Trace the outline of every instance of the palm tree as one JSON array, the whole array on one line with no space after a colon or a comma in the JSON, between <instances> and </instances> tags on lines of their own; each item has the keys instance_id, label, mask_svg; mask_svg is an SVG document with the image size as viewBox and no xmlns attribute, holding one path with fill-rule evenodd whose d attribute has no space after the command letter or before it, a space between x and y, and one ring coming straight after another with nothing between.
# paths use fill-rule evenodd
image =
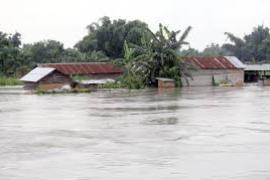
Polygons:
<instances>
[{"instance_id":1,"label":"palm tree","mask_svg":"<svg viewBox=\"0 0 270 180\"><path fill-rule=\"evenodd\" d=\"M231 45L231 43L227 43L223 44L222 48L230 52L234 55L238 57L239 59L243 59L245 55L246 52L244 52L245 48L245 44L246 42L242 39L236 36L231 33L227 32L224 33L227 37L232 43Z\"/></svg>"},{"instance_id":2,"label":"palm tree","mask_svg":"<svg viewBox=\"0 0 270 180\"><path fill-rule=\"evenodd\" d=\"M136 46L134 52L139 52L139 55L134 58L130 69L134 74L137 74L142 77L143 81L148 85L151 85L155 83L157 77L163 77L172 78L179 82L181 81L181 77L185 79L188 83L188 77L192 77L189 71L189 66L180 58L177 52L182 46L188 44L185 40L189 33L192 27L188 27L182 34L178 40L177 36L179 35L180 31L169 31L167 27L160 24L159 26L159 30L157 33L153 33L150 29L147 29L147 33L151 35L150 39L142 38L142 47ZM148 35L143 37L149 37Z\"/></svg>"}]
</instances>

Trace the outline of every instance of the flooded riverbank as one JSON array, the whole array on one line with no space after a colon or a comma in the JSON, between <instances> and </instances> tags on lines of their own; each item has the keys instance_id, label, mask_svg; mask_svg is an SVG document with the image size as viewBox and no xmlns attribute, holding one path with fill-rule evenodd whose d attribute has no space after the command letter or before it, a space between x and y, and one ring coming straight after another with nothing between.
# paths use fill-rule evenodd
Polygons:
<instances>
[{"instance_id":1,"label":"flooded riverbank","mask_svg":"<svg viewBox=\"0 0 270 180\"><path fill-rule=\"evenodd\" d=\"M16 89L0 89L0 180L93 180L146 179L194 180L201 179L235 179L239 180L270 179L270 173L270 88L251 86L240 88L186 88L169 92L161 92L155 89L150 90L126 91L108 91L85 94L45 95L31 95Z\"/></svg>"}]
</instances>

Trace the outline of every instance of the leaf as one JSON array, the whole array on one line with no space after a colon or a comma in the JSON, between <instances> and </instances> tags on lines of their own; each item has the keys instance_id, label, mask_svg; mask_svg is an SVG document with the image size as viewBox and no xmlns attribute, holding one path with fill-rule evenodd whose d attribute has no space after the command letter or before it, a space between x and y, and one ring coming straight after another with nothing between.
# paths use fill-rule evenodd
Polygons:
<instances>
[{"instance_id":1,"label":"leaf","mask_svg":"<svg viewBox=\"0 0 270 180\"><path fill-rule=\"evenodd\" d=\"M190 32L192 28L190 25L184 32L181 37L180 36L179 42L183 42L186 38Z\"/></svg>"}]
</instances>

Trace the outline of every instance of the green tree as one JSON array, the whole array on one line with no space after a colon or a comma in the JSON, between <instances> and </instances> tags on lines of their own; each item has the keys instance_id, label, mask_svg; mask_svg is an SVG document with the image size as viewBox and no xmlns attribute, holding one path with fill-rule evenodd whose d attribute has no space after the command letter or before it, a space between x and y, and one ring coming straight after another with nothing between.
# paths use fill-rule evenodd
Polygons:
<instances>
[{"instance_id":1,"label":"green tree","mask_svg":"<svg viewBox=\"0 0 270 180\"><path fill-rule=\"evenodd\" d=\"M10 75L14 75L15 71L16 71L16 67L20 66L20 51L19 47L21 44L21 35L18 33L13 34L8 34L1 32L0 33L0 74L7 76Z\"/></svg>"},{"instance_id":2,"label":"green tree","mask_svg":"<svg viewBox=\"0 0 270 180\"><path fill-rule=\"evenodd\" d=\"M73 48L66 48L68 49L64 49L64 50L60 55L59 59L57 60L60 62L87 62L89 60L87 55L84 53L82 53L77 50Z\"/></svg>"},{"instance_id":3,"label":"green tree","mask_svg":"<svg viewBox=\"0 0 270 180\"><path fill-rule=\"evenodd\" d=\"M75 49L71 48L69 48L65 49L63 43L53 40L45 40L47 41L42 41L31 44L24 44L21 50L21 56L23 59L23 64L29 66L29 67L33 67L40 63L51 63L70 62L85 62L89 61L90 58L84 53L82 53ZM101 56L97 58L99 59L102 56L100 55Z\"/></svg>"},{"instance_id":4,"label":"green tree","mask_svg":"<svg viewBox=\"0 0 270 180\"><path fill-rule=\"evenodd\" d=\"M141 39L148 25L138 20L132 21L128 21L121 19L111 21L109 17L102 17L99 22L92 23L87 27L88 31L88 35L84 37L81 41L78 42L75 46L80 52L85 53L91 56L92 53L98 53L96 52L102 53L109 58L115 59L119 58L123 58L124 54L124 49L123 49L125 40L129 44L141 45Z\"/></svg>"},{"instance_id":5,"label":"green tree","mask_svg":"<svg viewBox=\"0 0 270 180\"><path fill-rule=\"evenodd\" d=\"M225 34L232 43L227 43L223 45L223 48L239 58L240 59L246 61L255 61L253 60L260 61L267 60L270 56L270 45L269 47L270 38L269 27L259 26L255 28L254 27L253 32L249 33L251 34L245 35L243 39L237 37L231 33L226 32Z\"/></svg>"},{"instance_id":6,"label":"green tree","mask_svg":"<svg viewBox=\"0 0 270 180\"><path fill-rule=\"evenodd\" d=\"M182 57L198 56L200 56L200 51L194 48L188 47L190 48L178 51L178 55Z\"/></svg>"},{"instance_id":7,"label":"green tree","mask_svg":"<svg viewBox=\"0 0 270 180\"><path fill-rule=\"evenodd\" d=\"M227 51L217 44L212 43L206 47L201 53L201 56L214 57L223 56L230 55L230 53L229 52L225 52Z\"/></svg>"},{"instance_id":8,"label":"green tree","mask_svg":"<svg viewBox=\"0 0 270 180\"><path fill-rule=\"evenodd\" d=\"M45 63L50 62L52 63L59 62L64 52L64 49L63 44L57 41L51 40L45 40L47 41L43 41L37 42L33 44L27 44L23 45L22 52L24 56L28 59L27 62L32 66L37 64L38 63Z\"/></svg>"},{"instance_id":9,"label":"green tree","mask_svg":"<svg viewBox=\"0 0 270 180\"><path fill-rule=\"evenodd\" d=\"M159 29L155 34L149 28L147 32L151 34L151 39L142 38L142 46L138 46L136 47L141 53L133 59L132 64L129 70L134 74L136 74L141 77L146 85L153 85L156 81L156 77L164 77L171 78L175 79L179 86L181 82L181 77L185 78L187 81L187 77L191 77L191 74L189 72L189 67L185 63L179 56L178 53L182 46L189 44L185 40L189 33L192 27L188 27L182 34L179 39L177 37L181 31L171 31L166 27L160 24Z\"/></svg>"}]
</instances>

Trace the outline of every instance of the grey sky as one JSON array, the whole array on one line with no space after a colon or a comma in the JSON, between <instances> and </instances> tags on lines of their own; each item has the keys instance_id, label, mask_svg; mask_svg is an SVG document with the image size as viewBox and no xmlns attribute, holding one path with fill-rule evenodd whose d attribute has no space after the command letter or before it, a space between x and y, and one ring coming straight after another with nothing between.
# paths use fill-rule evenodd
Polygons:
<instances>
[{"instance_id":1,"label":"grey sky","mask_svg":"<svg viewBox=\"0 0 270 180\"><path fill-rule=\"evenodd\" d=\"M251 31L253 27L262 24L270 27L270 1L266 0L135 0L130 1L128 0L0 0L1 4L0 19L0 31L12 33L16 31L21 32L23 43L30 43L41 40L50 39L54 39L63 42L66 47L71 47L87 33L85 27L91 23L106 15L112 18L122 18L130 20L139 19L146 22L150 25L151 29L156 30L160 22L168 26L172 29L183 29L190 25L194 28L188 38L191 46L197 48L201 49L212 42L218 43L222 43L227 39L224 35L224 31L232 32L237 35L241 36Z\"/></svg>"}]
</instances>

